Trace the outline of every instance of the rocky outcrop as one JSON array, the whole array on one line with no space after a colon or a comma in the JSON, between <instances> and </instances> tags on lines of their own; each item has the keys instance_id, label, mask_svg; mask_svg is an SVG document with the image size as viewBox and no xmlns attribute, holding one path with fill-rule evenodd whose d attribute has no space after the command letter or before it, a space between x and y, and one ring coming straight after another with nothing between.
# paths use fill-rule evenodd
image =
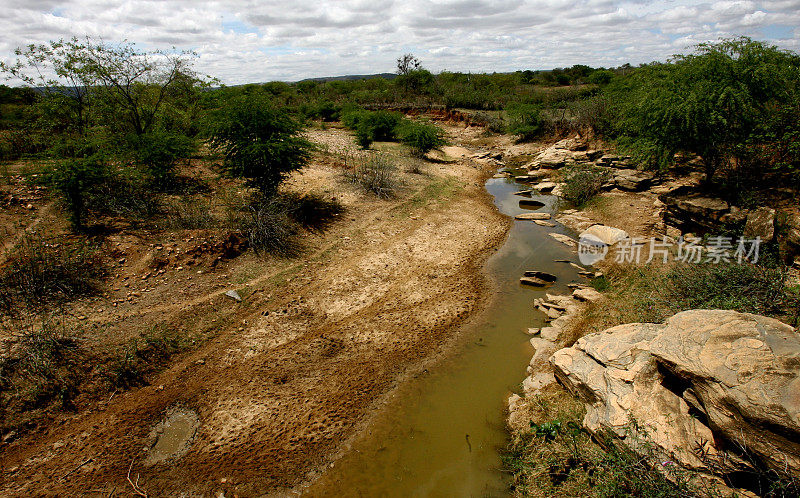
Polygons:
<instances>
[{"instance_id":1,"label":"rocky outcrop","mask_svg":"<svg viewBox=\"0 0 800 498\"><path fill-rule=\"evenodd\" d=\"M562 140L539 152L529 166L532 169L538 168L555 169L571 164L590 161L597 156L598 151L587 151L587 145L578 138Z\"/></svg>"},{"instance_id":2,"label":"rocky outcrop","mask_svg":"<svg viewBox=\"0 0 800 498\"><path fill-rule=\"evenodd\" d=\"M716 228L722 221L724 216L729 213L731 208L727 202L721 199L712 197L697 191L692 187L680 187L672 191L659 196L659 200L665 204L664 221L669 225L676 226L686 231L700 229L704 231L710 231Z\"/></svg>"},{"instance_id":3,"label":"rocky outcrop","mask_svg":"<svg viewBox=\"0 0 800 498\"><path fill-rule=\"evenodd\" d=\"M623 325L581 338L574 346L556 352L550 360L559 381L587 403L584 426L591 431L611 430L631 446L645 434L667 460L673 460L688 468L721 472L734 472L750 465L739 456L743 447L759 461L771 468L800 473L800 334L793 328L774 319L731 311L695 310L676 314L663 324L633 324Z\"/></svg>"},{"instance_id":4,"label":"rocky outcrop","mask_svg":"<svg viewBox=\"0 0 800 498\"><path fill-rule=\"evenodd\" d=\"M623 190L637 192L647 190L653 183L655 179L655 174L647 171L629 170L616 170L612 181L614 185Z\"/></svg>"}]
</instances>

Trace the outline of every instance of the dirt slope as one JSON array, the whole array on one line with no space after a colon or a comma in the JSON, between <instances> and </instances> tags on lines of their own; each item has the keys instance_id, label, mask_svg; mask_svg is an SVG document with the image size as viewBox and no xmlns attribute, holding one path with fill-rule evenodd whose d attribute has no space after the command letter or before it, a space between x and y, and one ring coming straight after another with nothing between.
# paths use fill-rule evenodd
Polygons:
<instances>
[{"instance_id":1,"label":"dirt slope","mask_svg":"<svg viewBox=\"0 0 800 498\"><path fill-rule=\"evenodd\" d=\"M416 181L402 197L392 201L363 200L363 195L343 189L341 195L349 209L346 218L325 235L316 237L304 260L281 266L260 264L254 259L234 260L232 266L248 264L255 270L240 288L245 301L239 305L223 297L226 285L187 297L176 283L150 294L150 306L129 311L109 310L108 321L136 318L138 324L167 320L176 327L194 326L208 316L225 316L214 338L164 371L148 386L128 392L63 420L44 433L14 441L1 451L0 496L60 495L129 495L134 491L126 476L152 497L185 492L192 494L260 495L292 488L320 468L410 367L439 353L461 322L478 310L488 293L480 270L487 254L503 240L509 222L496 212L481 185L494 166L462 159L455 163L427 165L428 175ZM201 423L187 454L176 461L146 465L147 450L153 443L151 429L176 405L197 412ZM293 181L295 188L310 189L336 183L335 172L330 164L315 164Z\"/></svg>"}]
</instances>

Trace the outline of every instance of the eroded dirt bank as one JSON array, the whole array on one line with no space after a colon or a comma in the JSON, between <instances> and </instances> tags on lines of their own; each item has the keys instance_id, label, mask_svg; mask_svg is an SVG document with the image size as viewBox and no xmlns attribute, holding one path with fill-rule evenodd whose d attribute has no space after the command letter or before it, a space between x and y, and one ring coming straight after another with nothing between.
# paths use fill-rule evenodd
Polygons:
<instances>
[{"instance_id":1,"label":"eroded dirt bank","mask_svg":"<svg viewBox=\"0 0 800 498\"><path fill-rule=\"evenodd\" d=\"M165 292L150 307L136 311L137 320L161 321L167 315L177 327L233 307L224 323L233 324L154 379L150 385L121 394L85 412L66 417L47 432L14 441L3 450L0 492L3 496L124 494L134 491L128 477L150 496L181 493L259 495L294 487L321 466L410 367L439 353L459 324L482 308L488 294L481 268L490 251L501 243L510 222L495 210L481 181L497 167L493 163L464 157L453 163L427 165L428 175L395 201L353 201L352 191L340 194L348 207L347 218L313 243L314 247L287 271L261 266L242 287L248 289L242 305L224 298L224 289L193 297ZM196 412L200 422L189 448L180 459L149 465L147 450L153 443L152 428L174 407ZM297 189L337 182L334 165L314 164L292 182ZM324 137L342 133L331 129Z\"/></svg>"}]
</instances>

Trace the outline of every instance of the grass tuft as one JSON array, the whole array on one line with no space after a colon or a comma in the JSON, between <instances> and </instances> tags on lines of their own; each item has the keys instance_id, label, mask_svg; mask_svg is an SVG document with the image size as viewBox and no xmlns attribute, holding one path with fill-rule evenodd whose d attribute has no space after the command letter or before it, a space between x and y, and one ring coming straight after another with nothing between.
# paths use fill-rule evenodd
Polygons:
<instances>
[{"instance_id":1,"label":"grass tuft","mask_svg":"<svg viewBox=\"0 0 800 498\"><path fill-rule=\"evenodd\" d=\"M63 237L55 237L47 238L39 234L27 234L21 239L0 271L0 310L10 314L21 305L38 308L47 303L62 302L97 292L100 288L105 271L98 249L86 240Z\"/></svg>"}]
</instances>

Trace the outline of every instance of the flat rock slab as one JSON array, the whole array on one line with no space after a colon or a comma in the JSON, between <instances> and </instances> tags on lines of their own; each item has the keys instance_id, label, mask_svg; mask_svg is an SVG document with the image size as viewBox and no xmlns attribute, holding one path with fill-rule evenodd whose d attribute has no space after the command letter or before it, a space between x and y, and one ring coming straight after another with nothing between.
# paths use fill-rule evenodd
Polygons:
<instances>
[{"instance_id":1,"label":"flat rock slab","mask_svg":"<svg viewBox=\"0 0 800 498\"><path fill-rule=\"evenodd\" d=\"M532 195L533 191L534 190L523 190L521 191L515 192L514 195L530 197Z\"/></svg>"},{"instance_id":2,"label":"flat rock slab","mask_svg":"<svg viewBox=\"0 0 800 498\"><path fill-rule=\"evenodd\" d=\"M551 215L548 213L525 213L514 216L516 220L527 220L532 221L543 220L547 220L551 219Z\"/></svg>"},{"instance_id":3,"label":"flat rock slab","mask_svg":"<svg viewBox=\"0 0 800 498\"><path fill-rule=\"evenodd\" d=\"M775 217L776 213L774 209L762 206L747 214L743 237L751 239L759 237L763 243L769 242L774 238L775 228Z\"/></svg>"},{"instance_id":4,"label":"flat rock slab","mask_svg":"<svg viewBox=\"0 0 800 498\"><path fill-rule=\"evenodd\" d=\"M556 224L547 221L539 220L533 220L537 225L551 228L556 227Z\"/></svg>"},{"instance_id":5,"label":"flat rock slab","mask_svg":"<svg viewBox=\"0 0 800 498\"><path fill-rule=\"evenodd\" d=\"M524 285L539 287L543 287L551 284L553 282L534 277L520 277L520 283Z\"/></svg>"},{"instance_id":6,"label":"flat rock slab","mask_svg":"<svg viewBox=\"0 0 800 498\"><path fill-rule=\"evenodd\" d=\"M571 247L576 248L577 246L577 242L569 236L563 234L557 233L550 233L549 235L558 241L562 243Z\"/></svg>"},{"instance_id":7,"label":"flat rock slab","mask_svg":"<svg viewBox=\"0 0 800 498\"><path fill-rule=\"evenodd\" d=\"M543 193L550 192L557 186L557 184L553 182L545 181L546 182L541 182L535 185L533 185L533 189L537 190Z\"/></svg>"}]
</instances>

